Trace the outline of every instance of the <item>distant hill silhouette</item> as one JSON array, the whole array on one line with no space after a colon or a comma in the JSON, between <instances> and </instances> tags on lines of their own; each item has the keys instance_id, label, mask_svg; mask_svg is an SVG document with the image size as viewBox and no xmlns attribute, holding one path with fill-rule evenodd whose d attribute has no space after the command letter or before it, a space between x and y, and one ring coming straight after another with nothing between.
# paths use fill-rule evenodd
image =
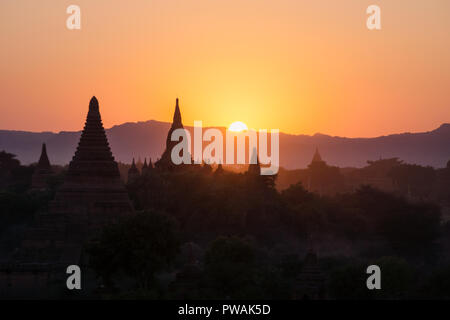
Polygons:
<instances>
[{"instance_id":1,"label":"distant hill silhouette","mask_svg":"<svg viewBox=\"0 0 450 320\"><path fill-rule=\"evenodd\" d=\"M406 133L390 135L373 138L353 138L335 137L323 134L307 135L293 135L280 133L280 165L286 169L305 168L310 162L317 146L324 160L329 164L341 167L363 167L368 160L375 160L382 158L398 157L406 162L437 167L445 167L450 158L450 124L444 124L432 131L420 133ZM106 130L111 147L116 160L127 163L131 162L132 157L138 158L151 157L153 161L160 157L164 149L166 136L171 123L150 120L145 122L129 123L118 125ZM49 158L52 164L67 164L73 155L81 132L61 132L57 133L45 132L38 133L21 131L0 130L0 149L16 154L22 163L27 164L38 161L42 143L46 143ZM191 126L185 128L192 130Z\"/></svg>"}]
</instances>

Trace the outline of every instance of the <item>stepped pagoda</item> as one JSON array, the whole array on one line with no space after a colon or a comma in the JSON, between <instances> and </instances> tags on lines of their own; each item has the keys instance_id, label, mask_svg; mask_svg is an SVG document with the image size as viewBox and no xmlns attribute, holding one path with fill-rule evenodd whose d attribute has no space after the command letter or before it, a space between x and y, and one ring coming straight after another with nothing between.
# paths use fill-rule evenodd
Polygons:
<instances>
[{"instance_id":1,"label":"stepped pagoda","mask_svg":"<svg viewBox=\"0 0 450 320\"><path fill-rule=\"evenodd\" d=\"M120 179L120 173L109 146L104 128L102 123L97 99L93 97L90 102L86 122L77 148L67 171L63 185L57 190L55 198L49 205L48 213L41 214L38 218L38 227L47 236L30 239L29 244L46 246L50 243L61 242L62 245L74 241L77 245L88 239L97 232L100 228L122 216L132 213L133 211L126 189Z\"/></svg>"},{"instance_id":2,"label":"stepped pagoda","mask_svg":"<svg viewBox=\"0 0 450 320\"><path fill-rule=\"evenodd\" d=\"M119 216L123 216L132 212L131 204L127 193L121 180L117 162L115 161L111 151L101 119L98 102L95 96L90 101L88 113L84 129L81 136L77 149L69 167L64 184L56 195L53 208L55 210L77 207L83 206L85 210L85 214L83 218L89 225L104 224ZM76 214L73 218L79 222L80 214Z\"/></svg>"},{"instance_id":3,"label":"stepped pagoda","mask_svg":"<svg viewBox=\"0 0 450 320\"><path fill-rule=\"evenodd\" d=\"M53 174L52 169L47 155L46 144L43 142L40 158L34 170L32 177L32 183L31 188L34 190L44 190L48 187L47 183L47 179Z\"/></svg>"},{"instance_id":4,"label":"stepped pagoda","mask_svg":"<svg viewBox=\"0 0 450 320\"><path fill-rule=\"evenodd\" d=\"M86 122L78 146L70 164L63 183L56 193L54 200L49 203L48 211L39 213L36 218L36 225L28 231L22 245L6 263L0 263L0 288L4 280L8 283L7 297L33 297L51 297L64 285L66 277L65 271L68 266L73 264L83 266L85 262L83 258L83 247L85 243L99 233L102 227L122 216L133 214L133 209L126 190L120 179L119 170L110 149L102 123L97 99L93 97L90 102ZM45 151L42 163L46 163Z\"/></svg>"},{"instance_id":5,"label":"stepped pagoda","mask_svg":"<svg viewBox=\"0 0 450 320\"><path fill-rule=\"evenodd\" d=\"M172 170L177 167L181 167L182 165L177 166L172 162L171 155L172 149L180 142L176 141L171 141L171 137L173 132L177 129L184 129L182 122L180 109L179 106L179 100L177 97L174 115L172 124L167 136L166 141L166 147L161 157L155 164L155 168L163 170Z\"/></svg>"}]
</instances>

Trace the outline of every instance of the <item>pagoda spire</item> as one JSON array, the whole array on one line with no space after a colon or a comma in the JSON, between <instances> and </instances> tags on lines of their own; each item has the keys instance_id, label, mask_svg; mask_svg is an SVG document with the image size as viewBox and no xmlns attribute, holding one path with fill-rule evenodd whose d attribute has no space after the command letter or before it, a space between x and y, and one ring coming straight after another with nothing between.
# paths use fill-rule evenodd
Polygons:
<instances>
[{"instance_id":1,"label":"pagoda spire","mask_svg":"<svg viewBox=\"0 0 450 320\"><path fill-rule=\"evenodd\" d=\"M135 163L135 161L134 156L132 162L130 169L128 171L128 182L132 181L138 177L140 176L139 171Z\"/></svg>"},{"instance_id":2,"label":"pagoda spire","mask_svg":"<svg viewBox=\"0 0 450 320\"><path fill-rule=\"evenodd\" d=\"M41 154L38 162L35 168L32 177L31 189L35 190L44 190L48 188L47 180L49 176L53 174L51 166L48 157L45 143L42 144Z\"/></svg>"},{"instance_id":3,"label":"pagoda spire","mask_svg":"<svg viewBox=\"0 0 450 320\"><path fill-rule=\"evenodd\" d=\"M172 126L176 125L177 126L182 126L181 112L180 111L179 104L179 100L180 99L176 98L176 104L173 118L173 122Z\"/></svg>"},{"instance_id":4,"label":"pagoda spire","mask_svg":"<svg viewBox=\"0 0 450 320\"><path fill-rule=\"evenodd\" d=\"M40 158L38 164L38 168L43 169L50 169L51 167L48 157L45 143L43 143L42 146Z\"/></svg>"},{"instance_id":5,"label":"pagoda spire","mask_svg":"<svg viewBox=\"0 0 450 320\"><path fill-rule=\"evenodd\" d=\"M172 133L178 129L184 129L181 118L181 114L179 104L179 100L180 99L176 98L176 102L173 120L166 139L166 148L161 157L157 162L156 160L155 167L163 170L168 169L170 170L176 167L173 163L171 159L171 154L172 150L178 142L171 140Z\"/></svg>"},{"instance_id":6,"label":"pagoda spire","mask_svg":"<svg viewBox=\"0 0 450 320\"><path fill-rule=\"evenodd\" d=\"M313 157L312 162L321 162L323 161L321 155L320 155L318 147L317 146Z\"/></svg>"},{"instance_id":7,"label":"pagoda spire","mask_svg":"<svg viewBox=\"0 0 450 320\"><path fill-rule=\"evenodd\" d=\"M80 170L92 171L87 162L88 161L103 162L107 162L109 167L105 167L101 170L109 170L114 173L114 177L119 174L118 170L116 169L117 165L114 160L103 126L99 109L98 101L95 96L90 99L89 108L84 128L82 132L78 146L69 168L68 174L78 175Z\"/></svg>"},{"instance_id":8,"label":"pagoda spire","mask_svg":"<svg viewBox=\"0 0 450 320\"><path fill-rule=\"evenodd\" d=\"M181 118L181 114L179 106L179 100L180 99L176 98L176 104L173 119L173 121L166 140L166 151L170 151L170 153L172 149L176 144L178 142L171 141L171 136L173 132L177 129L184 129Z\"/></svg>"},{"instance_id":9,"label":"pagoda spire","mask_svg":"<svg viewBox=\"0 0 450 320\"><path fill-rule=\"evenodd\" d=\"M149 164L148 165L149 169L152 169L153 167L152 159L150 157L149 159Z\"/></svg>"},{"instance_id":10,"label":"pagoda spire","mask_svg":"<svg viewBox=\"0 0 450 320\"><path fill-rule=\"evenodd\" d=\"M89 106L89 111L97 111L98 113L99 109L99 104L97 98L94 96L93 96L90 101Z\"/></svg>"},{"instance_id":11,"label":"pagoda spire","mask_svg":"<svg viewBox=\"0 0 450 320\"><path fill-rule=\"evenodd\" d=\"M149 169L146 158L144 158L144 163L141 170L142 175L146 174L147 173Z\"/></svg>"}]
</instances>

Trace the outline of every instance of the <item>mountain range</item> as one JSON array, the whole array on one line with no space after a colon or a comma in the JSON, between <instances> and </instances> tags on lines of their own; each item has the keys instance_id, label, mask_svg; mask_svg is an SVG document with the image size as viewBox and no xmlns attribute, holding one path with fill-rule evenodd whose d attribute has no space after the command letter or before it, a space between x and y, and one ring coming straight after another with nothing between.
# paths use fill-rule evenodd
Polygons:
<instances>
[{"instance_id":1,"label":"mountain range","mask_svg":"<svg viewBox=\"0 0 450 320\"><path fill-rule=\"evenodd\" d=\"M309 164L316 148L318 147L323 159L329 164L341 167L362 167L370 160L397 157L405 162L439 168L445 167L450 158L450 124L443 124L438 128L429 132L396 134L370 138L350 138L331 136L322 134L308 135L296 135L280 133L280 165L287 169L304 168ZM132 158L151 158L154 162L163 152L170 123L151 120L146 122L126 123L114 126L106 130L109 142L116 160L126 163L130 163ZM15 154L23 164L29 164L38 161L42 143L46 143L50 161L54 164L68 164L75 151L81 132L35 132L4 130L0 130L0 149ZM186 127L191 133L193 127ZM223 132L226 128L218 128Z\"/></svg>"}]
</instances>

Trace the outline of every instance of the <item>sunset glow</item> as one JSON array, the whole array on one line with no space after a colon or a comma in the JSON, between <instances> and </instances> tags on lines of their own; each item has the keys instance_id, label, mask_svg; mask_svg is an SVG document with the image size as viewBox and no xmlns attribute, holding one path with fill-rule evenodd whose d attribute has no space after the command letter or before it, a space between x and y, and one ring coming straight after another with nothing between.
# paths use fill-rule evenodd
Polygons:
<instances>
[{"instance_id":1,"label":"sunset glow","mask_svg":"<svg viewBox=\"0 0 450 320\"><path fill-rule=\"evenodd\" d=\"M275 128L287 133L304 134L321 133L352 137L367 137L407 131L429 131L450 120L450 97L447 84L450 79L450 46L448 40L450 1L403 0L382 2L382 31L368 31L365 24L367 1L325 1L179 0L136 1L76 0L81 9L81 30L66 30L66 8L73 2L52 0L32 1L0 1L0 36L2 40L0 90L1 100L0 129L43 131L78 130L85 115L86 98L96 95L102 102L102 115L106 129L120 123L152 120L171 122L173 101L178 95L183 99L183 123L191 126L195 120L202 120L205 126L227 126L237 118L246 119L256 128Z\"/></svg>"},{"instance_id":2,"label":"sunset glow","mask_svg":"<svg viewBox=\"0 0 450 320\"><path fill-rule=\"evenodd\" d=\"M246 124L240 121L236 121L231 124L230 125L228 128L229 131L238 132L240 132L248 130L248 128Z\"/></svg>"},{"instance_id":3,"label":"sunset glow","mask_svg":"<svg viewBox=\"0 0 450 320\"><path fill-rule=\"evenodd\" d=\"M100 301L99 310L116 310L120 300L146 300L143 312L178 319L208 319L248 317L298 319L307 313L305 301L314 301L310 310L321 311L320 301L385 300L440 300L450 298L450 0L57 0L0 0L0 300L27 300ZM381 317L390 313L368 304L353 313L360 318L376 309ZM347 318L352 306L338 306L334 302ZM14 303L9 314L17 315L22 309ZM134 305L123 309L128 316L137 311ZM69 312L56 312L60 320ZM29 310L38 314L35 303ZM435 305L426 311L437 313Z\"/></svg>"}]
</instances>

